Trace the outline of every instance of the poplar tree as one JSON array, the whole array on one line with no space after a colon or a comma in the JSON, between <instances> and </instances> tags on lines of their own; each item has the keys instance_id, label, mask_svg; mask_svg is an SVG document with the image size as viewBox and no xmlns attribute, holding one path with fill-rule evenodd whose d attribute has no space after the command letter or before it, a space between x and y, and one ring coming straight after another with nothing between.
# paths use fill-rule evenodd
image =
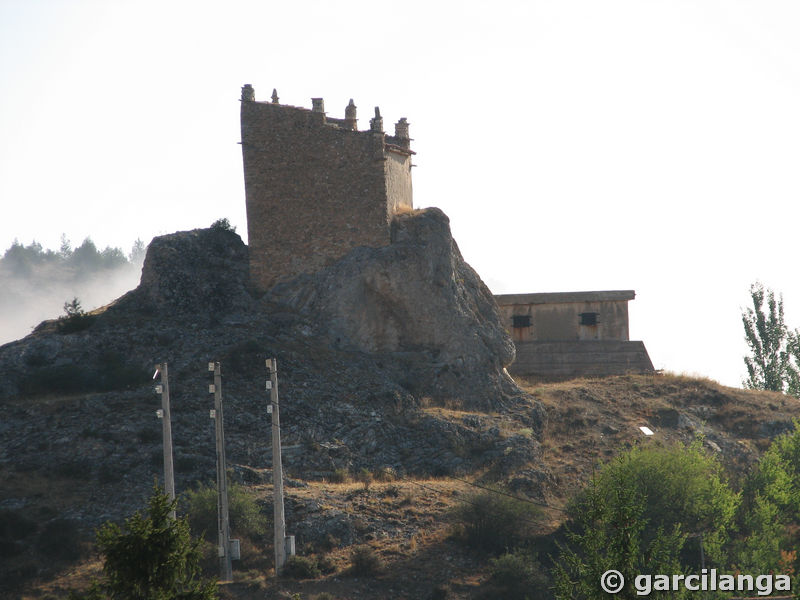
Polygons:
<instances>
[{"instance_id":1,"label":"poplar tree","mask_svg":"<svg viewBox=\"0 0 800 600\"><path fill-rule=\"evenodd\" d=\"M743 357L749 377L742 382L746 388L784 392L788 388L795 389L798 373L791 361L788 349L789 333L784 320L783 298L779 296L776 300L775 293L770 289L766 289L759 281L750 286L750 293L753 306L742 313L742 320L745 331L745 339L752 354Z\"/></svg>"}]
</instances>

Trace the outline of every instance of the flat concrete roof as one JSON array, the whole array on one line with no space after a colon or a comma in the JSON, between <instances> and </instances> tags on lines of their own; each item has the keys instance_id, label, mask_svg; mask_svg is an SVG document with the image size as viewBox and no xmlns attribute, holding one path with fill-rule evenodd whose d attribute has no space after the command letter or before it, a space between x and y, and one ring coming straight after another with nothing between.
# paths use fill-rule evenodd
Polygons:
<instances>
[{"instance_id":1,"label":"flat concrete roof","mask_svg":"<svg viewBox=\"0 0 800 600\"><path fill-rule=\"evenodd\" d=\"M605 301L626 301L635 299L635 290L613 290L609 291L593 291L571 292L539 293L494 295L497 303L502 306L513 305L592 302Z\"/></svg>"}]
</instances>

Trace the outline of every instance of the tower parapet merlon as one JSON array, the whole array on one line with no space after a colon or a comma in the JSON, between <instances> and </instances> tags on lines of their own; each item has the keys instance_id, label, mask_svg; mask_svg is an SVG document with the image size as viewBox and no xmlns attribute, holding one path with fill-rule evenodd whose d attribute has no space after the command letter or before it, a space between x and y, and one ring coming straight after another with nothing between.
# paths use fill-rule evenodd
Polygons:
<instances>
[{"instance_id":1,"label":"tower parapet merlon","mask_svg":"<svg viewBox=\"0 0 800 600\"><path fill-rule=\"evenodd\" d=\"M370 130L374 132L383 132L383 120L378 105L375 108L375 116L370 121Z\"/></svg>"},{"instance_id":2,"label":"tower parapet merlon","mask_svg":"<svg viewBox=\"0 0 800 600\"><path fill-rule=\"evenodd\" d=\"M323 98L312 98L312 109L280 104L277 89L272 89L271 102L259 102L259 104L271 104L283 108L310 112L313 116L313 122L318 124L355 132L359 131L357 123L357 107L351 97L344 111L344 118L338 118L328 117L326 113ZM384 130L383 118L380 112L380 108L375 106L375 117L370 119L370 125L369 132L384 135L387 146L392 150L413 154L410 148L409 124L405 116L395 123L394 135L387 134ZM255 93L252 84L245 84L241 89L241 102L256 102Z\"/></svg>"},{"instance_id":3,"label":"tower parapet merlon","mask_svg":"<svg viewBox=\"0 0 800 600\"><path fill-rule=\"evenodd\" d=\"M345 127L350 130L357 131L357 108L354 103L352 97L345 109Z\"/></svg>"}]
</instances>

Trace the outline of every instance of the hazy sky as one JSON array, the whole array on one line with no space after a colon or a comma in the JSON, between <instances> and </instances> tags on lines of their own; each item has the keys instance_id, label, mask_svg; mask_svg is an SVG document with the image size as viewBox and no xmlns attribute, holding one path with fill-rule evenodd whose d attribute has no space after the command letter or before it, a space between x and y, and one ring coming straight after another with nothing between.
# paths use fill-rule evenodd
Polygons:
<instances>
[{"instance_id":1,"label":"hazy sky","mask_svg":"<svg viewBox=\"0 0 800 600\"><path fill-rule=\"evenodd\" d=\"M635 289L638 297L631 304L631 339L643 339L657 368L701 374L738 386L744 374L741 311L756 278L784 294L788 324L800 328L800 280L797 276L797 199L800 195L800 2L683 0L471 2L228 2L0 0L0 247L5 250L15 238L57 249L62 232L76 243L90 235L98 245L129 247L135 239L208 225L226 216L246 238L238 101L242 84L252 83L258 100L267 100L276 86L282 102L311 108L310 97L323 96L329 116L341 117L351 96L359 108L360 128L366 128L374 107L379 104L388 129L400 117L408 117L415 151L414 198L416 207L438 206L448 214L462 253L495 293Z\"/></svg>"}]
</instances>

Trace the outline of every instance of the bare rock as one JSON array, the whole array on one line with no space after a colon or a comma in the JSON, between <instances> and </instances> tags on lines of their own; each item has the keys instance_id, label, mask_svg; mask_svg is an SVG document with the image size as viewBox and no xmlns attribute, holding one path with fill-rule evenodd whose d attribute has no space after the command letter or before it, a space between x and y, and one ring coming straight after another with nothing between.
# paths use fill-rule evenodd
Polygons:
<instances>
[{"instance_id":1,"label":"bare rock","mask_svg":"<svg viewBox=\"0 0 800 600\"><path fill-rule=\"evenodd\" d=\"M499 312L491 293L474 270L464 261L450 232L449 219L440 209L429 209L396 216L392 224L392 244L382 248L357 248L339 261L313 275L304 275L274 287L266 297L268 301L287 305L315 322L320 333L327 337L334 347L381 354L394 354L411 364L415 392L442 398L460 398L485 407L492 406L507 395L516 393L515 387L503 370L514 358L514 344L501 323Z\"/></svg>"},{"instance_id":2,"label":"bare rock","mask_svg":"<svg viewBox=\"0 0 800 600\"><path fill-rule=\"evenodd\" d=\"M123 306L168 314L188 314L212 318L219 317L231 312L246 310L253 305L248 290L248 249L237 234L229 229L213 228L199 229L156 237L149 245L143 266L140 286L122 299Z\"/></svg>"}]
</instances>

